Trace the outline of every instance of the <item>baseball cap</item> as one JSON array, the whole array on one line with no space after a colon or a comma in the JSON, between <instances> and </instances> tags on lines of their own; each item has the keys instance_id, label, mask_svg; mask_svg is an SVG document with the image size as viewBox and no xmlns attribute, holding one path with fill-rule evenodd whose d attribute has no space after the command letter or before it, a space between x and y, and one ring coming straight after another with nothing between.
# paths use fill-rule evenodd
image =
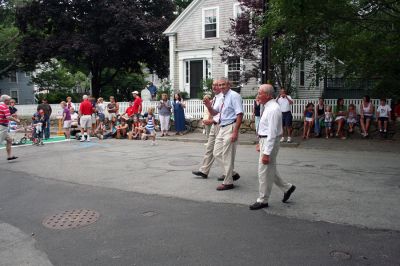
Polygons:
<instances>
[{"instance_id":1,"label":"baseball cap","mask_svg":"<svg viewBox=\"0 0 400 266\"><path fill-rule=\"evenodd\" d=\"M133 91L132 94L139 94L139 92L137 91Z\"/></svg>"}]
</instances>

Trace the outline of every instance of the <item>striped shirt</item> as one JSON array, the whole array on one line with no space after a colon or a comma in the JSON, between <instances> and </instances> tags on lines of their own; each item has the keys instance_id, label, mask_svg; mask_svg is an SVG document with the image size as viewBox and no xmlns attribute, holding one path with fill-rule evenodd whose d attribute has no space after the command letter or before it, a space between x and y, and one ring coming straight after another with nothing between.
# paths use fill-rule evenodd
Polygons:
<instances>
[{"instance_id":1,"label":"striped shirt","mask_svg":"<svg viewBox=\"0 0 400 266\"><path fill-rule=\"evenodd\" d=\"M0 125L8 127L9 119L8 121L7 117L11 116L10 111L8 106L2 102L0 104Z\"/></svg>"},{"instance_id":2,"label":"striped shirt","mask_svg":"<svg viewBox=\"0 0 400 266\"><path fill-rule=\"evenodd\" d=\"M154 117L150 115L148 115L148 119L147 123L146 128L147 129L151 131L155 129L154 122Z\"/></svg>"}]
</instances>

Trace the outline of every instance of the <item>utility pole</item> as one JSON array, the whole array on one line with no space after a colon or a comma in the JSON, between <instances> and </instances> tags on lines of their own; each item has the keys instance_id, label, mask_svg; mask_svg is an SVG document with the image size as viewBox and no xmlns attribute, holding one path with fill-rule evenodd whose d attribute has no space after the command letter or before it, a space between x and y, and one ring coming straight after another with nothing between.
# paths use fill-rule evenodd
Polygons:
<instances>
[{"instance_id":1,"label":"utility pole","mask_svg":"<svg viewBox=\"0 0 400 266\"><path fill-rule=\"evenodd\" d=\"M270 61L271 55L270 49L271 43L270 39L267 35L263 40L262 47L262 52L261 73L261 78L262 84L264 84L271 80L271 72L270 74L271 65ZM265 20L265 15L268 10L268 0L263 0L263 12L264 18Z\"/></svg>"}]
</instances>

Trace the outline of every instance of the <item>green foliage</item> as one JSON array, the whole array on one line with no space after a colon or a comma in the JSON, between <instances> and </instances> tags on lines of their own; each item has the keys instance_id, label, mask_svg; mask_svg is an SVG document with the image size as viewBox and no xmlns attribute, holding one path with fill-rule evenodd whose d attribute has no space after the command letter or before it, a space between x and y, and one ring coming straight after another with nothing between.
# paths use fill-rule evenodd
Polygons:
<instances>
[{"instance_id":1,"label":"green foliage","mask_svg":"<svg viewBox=\"0 0 400 266\"><path fill-rule=\"evenodd\" d=\"M67 96L69 96L73 99L71 100L76 103L81 101L82 97L82 95L77 93L72 93L66 90L58 90L56 91L52 91L48 93L39 94L37 97L39 103L43 99L47 99L50 104L57 104L61 102L62 101L66 101Z\"/></svg>"},{"instance_id":2,"label":"green foliage","mask_svg":"<svg viewBox=\"0 0 400 266\"><path fill-rule=\"evenodd\" d=\"M61 63L55 60L53 60L48 63L43 64L41 68L36 75L32 77L32 83L36 84L39 88L39 91L47 90L48 91L53 91L57 90L66 91L71 91L75 90L77 91L88 92L90 87L89 81L87 77L84 73L78 71L74 73L71 71Z\"/></svg>"},{"instance_id":3,"label":"green foliage","mask_svg":"<svg viewBox=\"0 0 400 266\"><path fill-rule=\"evenodd\" d=\"M111 82L100 89L100 96L106 99L110 96L114 96L118 101L128 101L132 100L132 92L136 90L140 92L145 86L146 82L143 75L141 74L134 73L120 72ZM112 75L112 71L104 71L103 74L106 77Z\"/></svg>"},{"instance_id":4,"label":"green foliage","mask_svg":"<svg viewBox=\"0 0 400 266\"><path fill-rule=\"evenodd\" d=\"M201 99L204 97L202 96L209 94L207 95L212 95L213 93L212 87L213 81L213 79L211 78L206 78L205 80L201 80L201 82L203 90L202 94L200 98Z\"/></svg>"},{"instance_id":5,"label":"green foliage","mask_svg":"<svg viewBox=\"0 0 400 266\"><path fill-rule=\"evenodd\" d=\"M92 84L94 96L99 97L101 88L109 83L121 73L139 73L143 63L147 63L148 68L157 72L158 76L162 77L168 75L168 40L162 33L175 17L174 12L175 6L172 0L154 1L134 1L116 0L112 1L102 0L95 1L63 0L58 1L48 0L32 1L17 10L17 24L22 36L19 52L24 63L33 67L54 58L65 62L86 74L92 73ZM105 71L109 71L111 75L103 76Z\"/></svg>"},{"instance_id":6,"label":"green foliage","mask_svg":"<svg viewBox=\"0 0 400 266\"><path fill-rule=\"evenodd\" d=\"M166 94L167 94L169 99L174 96L172 95L173 91L170 80L166 79L164 79L161 84L158 88L157 93L157 100L159 100L161 99L161 95L165 93Z\"/></svg>"}]
</instances>

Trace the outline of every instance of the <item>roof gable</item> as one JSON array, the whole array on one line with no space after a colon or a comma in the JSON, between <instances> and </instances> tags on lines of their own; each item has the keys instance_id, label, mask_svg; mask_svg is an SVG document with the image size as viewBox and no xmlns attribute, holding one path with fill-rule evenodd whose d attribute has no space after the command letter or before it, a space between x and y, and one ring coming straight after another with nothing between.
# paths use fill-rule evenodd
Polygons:
<instances>
[{"instance_id":1,"label":"roof gable","mask_svg":"<svg viewBox=\"0 0 400 266\"><path fill-rule=\"evenodd\" d=\"M195 0L176 18L173 22L164 32L165 35L172 35L176 33L176 31L181 24L196 8L200 3L204 1L205 0Z\"/></svg>"}]
</instances>

